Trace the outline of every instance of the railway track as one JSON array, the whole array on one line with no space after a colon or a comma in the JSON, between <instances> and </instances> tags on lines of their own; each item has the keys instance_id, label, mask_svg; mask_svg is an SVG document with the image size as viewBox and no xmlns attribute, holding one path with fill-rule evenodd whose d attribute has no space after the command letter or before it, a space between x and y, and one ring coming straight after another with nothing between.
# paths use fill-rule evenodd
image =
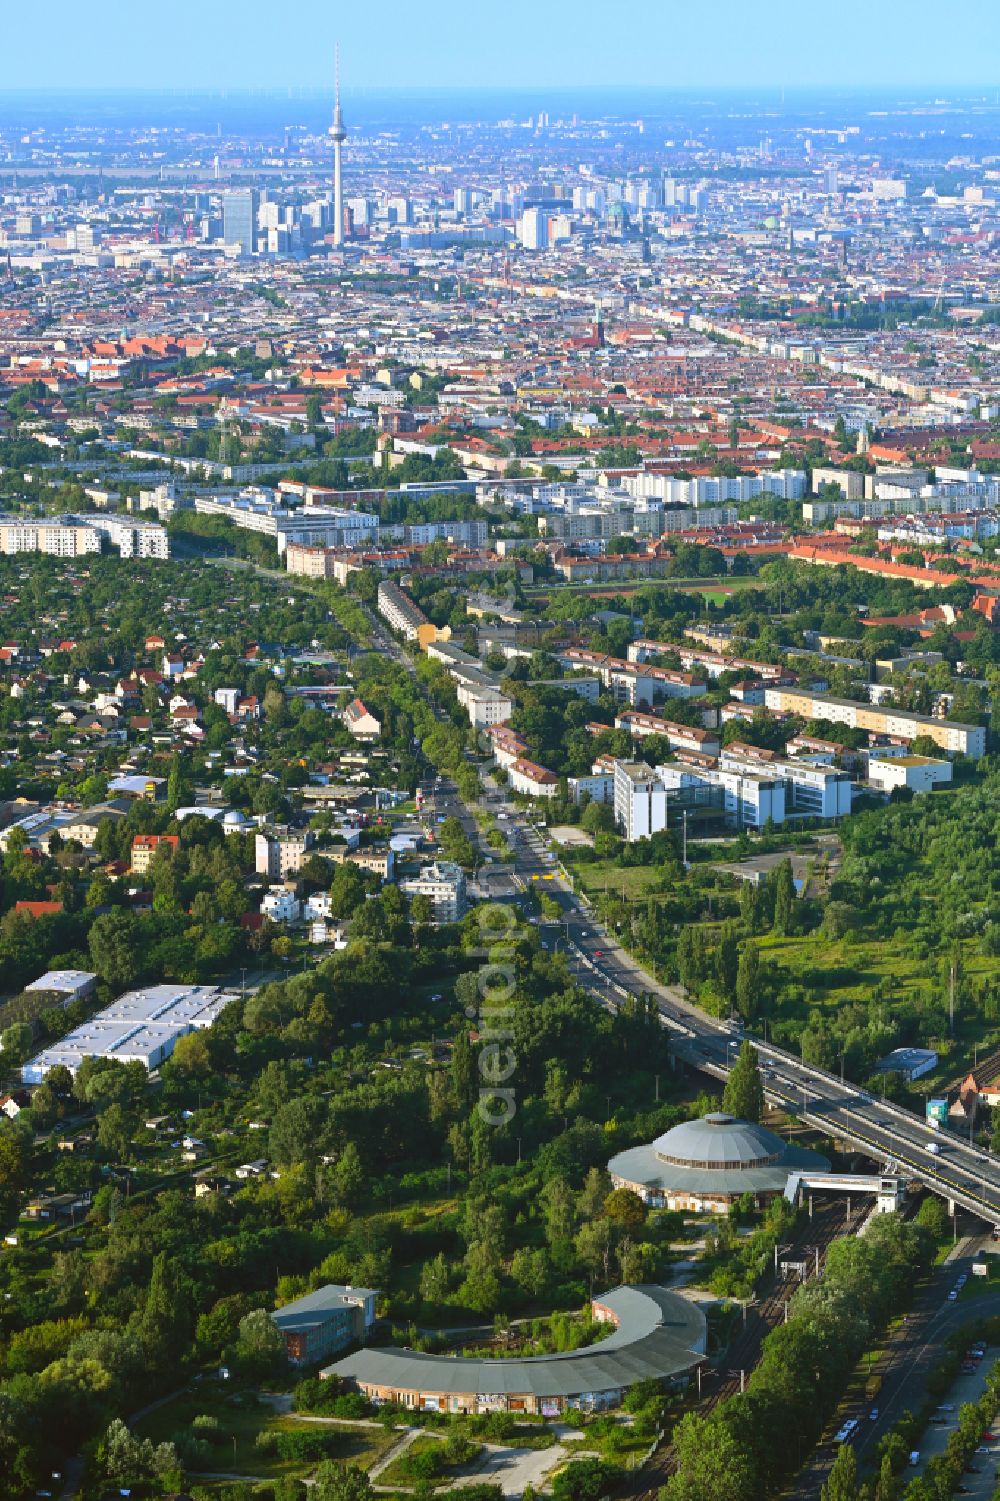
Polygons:
<instances>
[{"instance_id":1,"label":"railway track","mask_svg":"<svg viewBox=\"0 0 1000 1501\"><path fill-rule=\"evenodd\" d=\"M713 1366L703 1368L702 1395L689 1410L705 1416L720 1402L739 1393L759 1359L763 1340L786 1316L786 1306L800 1282L798 1276L776 1277L772 1273L760 1300L747 1309L745 1323ZM848 1226L843 1204L836 1202L820 1207L798 1238L781 1253L784 1260L804 1260L814 1265L817 1257L821 1268L831 1242L862 1223L862 1218L856 1213ZM660 1488L677 1469L676 1456L672 1444L666 1443L642 1468L629 1477L619 1494L631 1501L657 1501Z\"/></svg>"}]
</instances>

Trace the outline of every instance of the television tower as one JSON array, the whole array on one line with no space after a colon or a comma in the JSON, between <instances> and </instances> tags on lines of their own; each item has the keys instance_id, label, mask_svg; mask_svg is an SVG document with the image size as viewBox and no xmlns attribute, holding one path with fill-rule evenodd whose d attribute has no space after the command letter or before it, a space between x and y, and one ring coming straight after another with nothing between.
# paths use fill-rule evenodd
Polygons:
<instances>
[{"instance_id":1,"label":"television tower","mask_svg":"<svg viewBox=\"0 0 1000 1501\"><path fill-rule=\"evenodd\" d=\"M344 219L342 169L342 146L347 137L347 132L343 122L340 100L339 43L336 48L336 78L334 115L330 134L334 144L334 248L342 248L344 241Z\"/></svg>"}]
</instances>

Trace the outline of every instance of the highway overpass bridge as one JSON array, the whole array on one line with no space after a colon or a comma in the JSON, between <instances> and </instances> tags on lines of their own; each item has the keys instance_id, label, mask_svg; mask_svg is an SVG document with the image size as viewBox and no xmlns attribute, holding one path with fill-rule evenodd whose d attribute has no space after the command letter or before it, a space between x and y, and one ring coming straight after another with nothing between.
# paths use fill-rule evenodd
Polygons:
<instances>
[{"instance_id":1,"label":"highway overpass bridge","mask_svg":"<svg viewBox=\"0 0 1000 1501\"><path fill-rule=\"evenodd\" d=\"M586 932L570 944L577 979L601 1000L613 1002L644 991L654 997L662 1023L672 1031L674 1054L689 1066L724 1081L745 1036L758 1052L766 1098L804 1123L884 1164L887 1174L919 1182L946 1201L951 1212L960 1207L1000 1231L1000 1158L948 1130L932 1130L923 1118L776 1047L701 1012L675 987L662 985L645 972L599 928L591 939Z\"/></svg>"}]
</instances>

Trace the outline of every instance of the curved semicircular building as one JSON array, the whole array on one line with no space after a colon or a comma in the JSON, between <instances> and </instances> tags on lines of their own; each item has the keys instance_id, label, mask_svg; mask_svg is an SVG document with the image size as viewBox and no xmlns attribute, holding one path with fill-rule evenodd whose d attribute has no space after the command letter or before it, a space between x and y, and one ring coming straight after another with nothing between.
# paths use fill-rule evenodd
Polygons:
<instances>
[{"instance_id":1,"label":"curved semicircular building","mask_svg":"<svg viewBox=\"0 0 1000 1501\"><path fill-rule=\"evenodd\" d=\"M399 1348L365 1347L324 1369L320 1376L348 1379L375 1403L395 1402L411 1409L463 1413L502 1411L555 1416L569 1408L593 1409L614 1405L632 1384L649 1378L665 1381L683 1377L705 1357L707 1320L697 1304L658 1285L623 1285L591 1301L594 1317L615 1324L614 1331L594 1346L550 1355L492 1359L425 1353Z\"/></svg>"}]
</instances>

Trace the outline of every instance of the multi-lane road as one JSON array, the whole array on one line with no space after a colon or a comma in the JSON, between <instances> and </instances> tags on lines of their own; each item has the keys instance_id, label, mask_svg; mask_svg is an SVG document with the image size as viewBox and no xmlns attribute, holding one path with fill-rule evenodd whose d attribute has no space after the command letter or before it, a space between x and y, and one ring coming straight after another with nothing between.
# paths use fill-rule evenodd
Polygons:
<instances>
[{"instance_id":1,"label":"multi-lane road","mask_svg":"<svg viewBox=\"0 0 1000 1501\"><path fill-rule=\"evenodd\" d=\"M744 1034L698 1010L677 987L664 985L640 967L600 923L587 900L576 895L560 874L558 862L532 821L486 776L482 801L506 835L512 859L484 863L495 854L480 839L477 824L449 781L434 789L436 811L459 817L485 862L478 867L476 883L481 894L499 900L517 900L531 886L550 895L562 909L562 921L543 923L543 942L565 950L574 978L604 1004L615 1004L627 994L647 993L654 996L662 1021L675 1035L675 1052L687 1065L724 1079ZM1000 1160L949 1130L931 1131L922 1118L752 1036L750 1040L758 1050L768 1098L804 1122L853 1147L900 1177L919 1181L949 1202L981 1218L987 1225L1000 1227Z\"/></svg>"}]
</instances>

